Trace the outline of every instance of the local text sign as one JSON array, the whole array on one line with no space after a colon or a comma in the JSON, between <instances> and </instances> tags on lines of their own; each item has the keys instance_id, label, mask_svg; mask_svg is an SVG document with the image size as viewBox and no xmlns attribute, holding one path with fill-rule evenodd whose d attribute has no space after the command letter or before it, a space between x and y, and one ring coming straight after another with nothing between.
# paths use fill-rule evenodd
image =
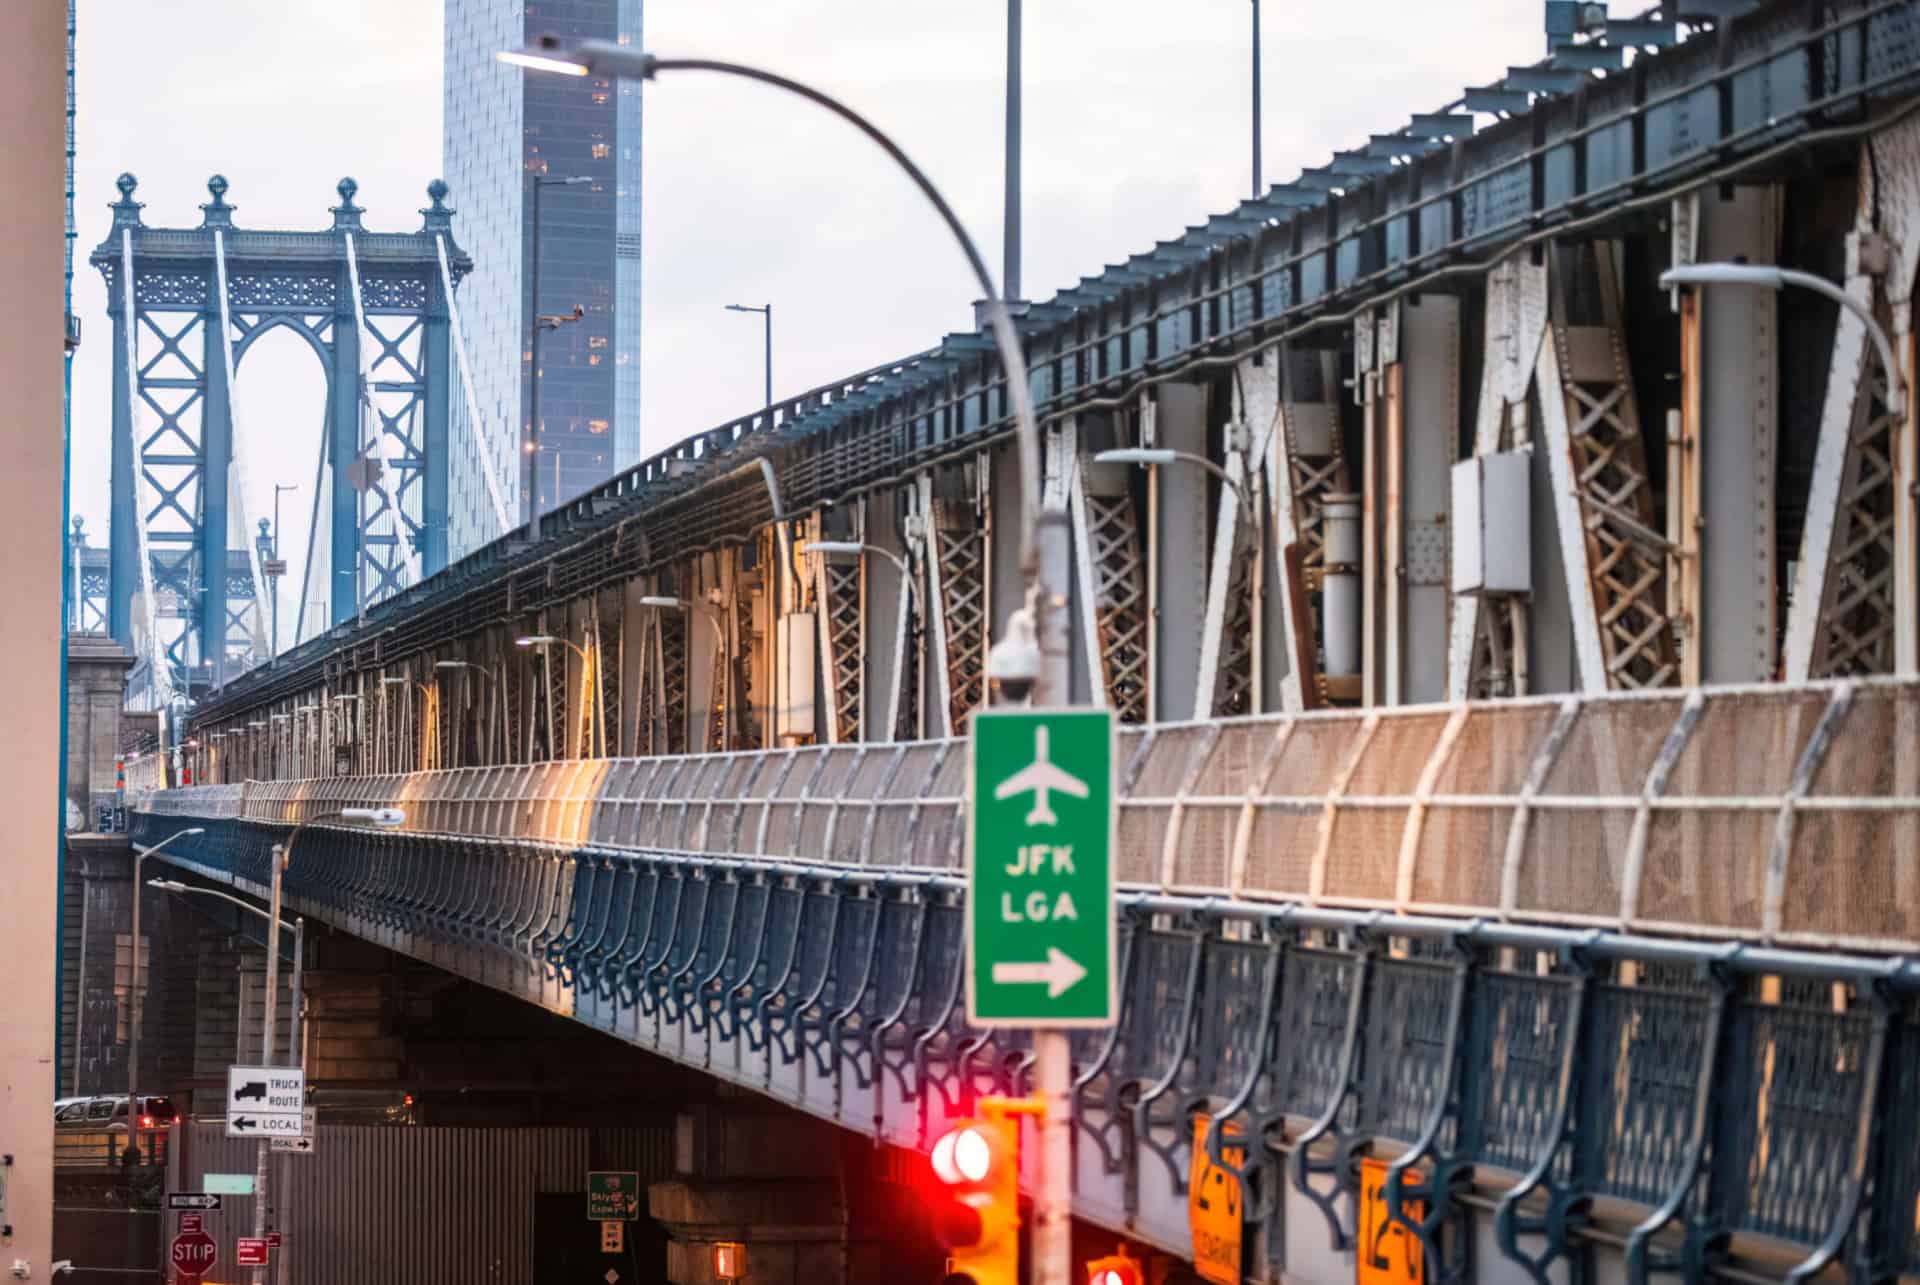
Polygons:
<instances>
[{"instance_id":1,"label":"local text sign","mask_svg":"<svg viewBox=\"0 0 1920 1285\"><path fill-rule=\"evenodd\" d=\"M970 753L968 850L968 1020L976 1026L1111 1026L1116 1015L1114 884L1114 766L1112 717L1108 709L1081 710L988 710L973 714Z\"/></svg>"},{"instance_id":2,"label":"local text sign","mask_svg":"<svg viewBox=\"0 0 1920 1285\"><path fill-rule=\"evenodd\" d=\"M305 1083L303 1070L284 1068L233 1066L229 1068L229 1081L226 1105L226 1135L232 1137L301 1137L304 1132Z\"/></svg>"}]
</instances>

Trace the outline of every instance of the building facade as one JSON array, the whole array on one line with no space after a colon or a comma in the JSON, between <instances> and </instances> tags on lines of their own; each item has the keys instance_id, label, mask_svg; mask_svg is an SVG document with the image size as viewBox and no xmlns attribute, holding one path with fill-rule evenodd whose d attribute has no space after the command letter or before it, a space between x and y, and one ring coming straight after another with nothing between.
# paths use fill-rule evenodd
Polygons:
<instances>
[{"instance_id":1,"label":"building facade","mask_svg":"<svg viewBox=\"0 0 1920 1285\"><path fill-rule=\"evenodd\" d=\"M461 239L476 262L459 300L472 371L474 404L469 407L483 453L454 461L450 546L455 558L496 536L498 524L482 479L461 474L485 465L520 482L518 518L524 519L536 483L543 509L571 498L640 459L639 393L641 100L638 84L530 73L498 63L494 55L544 34L640 43L642 0L446 0L444 166L459 213ZM541 452L529 470L521 448L531 402L531 323L535 314L570 314L577 304L584 317L541 336ZM586 177L589 184L546 187L541 196L539 300L533 298L533 179Z\"/></svg>"}]
</instances>

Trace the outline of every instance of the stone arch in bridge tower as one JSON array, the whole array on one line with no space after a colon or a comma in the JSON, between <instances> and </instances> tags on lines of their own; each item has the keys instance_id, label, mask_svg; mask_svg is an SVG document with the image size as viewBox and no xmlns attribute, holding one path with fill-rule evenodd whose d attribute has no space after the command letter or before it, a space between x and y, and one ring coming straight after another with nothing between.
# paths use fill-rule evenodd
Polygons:
<instances>
[{"instance_id":1,"label":"stone arch in bridge tower","mask_svg":"<svg viewBox=\"0 0 1920 1285\"><path fill-rule=\"evenodd\" d=\"M435 180L419 231L367 233L352 179L341 180L330 227L317 231L261 231L237 226L225 178L215 175L197 228L162 228L145 224L133 174L122 174L110 232L90 257L107 281L114 356L109 632L126 644L135 642L135 603L141 604L152 695L160 700L196 681L218 683L263 657L250 616L266 594L250 531L235 524L232 502L259 417L234 404L234 378L239 361L261 336L286 327L301 335L323 363L327 392L322 471L329 479L323 512L332 568L345 568L344 591L327 586L331 626L355 614L357 549L367 549L358 579L367 599L376 600L446 565L454 347L452 289L472 265L454 242L447 185ZM380 460L382 475L363 492L354 487L349 466L362 453Z\"/></svg>"}]
</instances>

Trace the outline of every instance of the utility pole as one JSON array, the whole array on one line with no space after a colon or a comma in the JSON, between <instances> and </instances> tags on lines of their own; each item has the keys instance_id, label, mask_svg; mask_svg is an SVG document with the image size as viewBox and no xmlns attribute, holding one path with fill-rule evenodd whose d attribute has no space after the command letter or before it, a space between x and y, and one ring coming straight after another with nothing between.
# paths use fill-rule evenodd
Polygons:
<instances>
[{"instance_id":1,"label":"utility pole","mask_svg":"<svg viewBox=\"0 0 1920 1285\"><path fill-rule=\"evenodd\" d=\"M1260 0L1251 0L1252 14L1252 85L1251 102L1252 198L1259 199L1263 193L1262 170L1261 51Z\"/></svg>"},{"instance_id":2,"label":"utility pole","mask_svg":"<svg viewBox=\"0 0 1920 1285\"><path fill-rule=\"evenodd\" d=\"M1004 298L1011 302L1022 299L1021 286L1021 50L1022 16L1021 0L1008 0L1007 76L1005 126L1005 159L1004 266L1002 288Z\"/></svg>"},{"instance_id":3,"label":"utility pole","mask_svg":"<svg viewBox=\"0 0 1920 1285\"><path fill-rule=\"evenodd\" d=\"M771 413L773 404L771 372L772 354L771 315L773 306L769 303L759 306L730 304L725 307L730 311L762 314L764 319L763 405L768 410L768 427L771 427Z\"/></svg>"}]
</instances>

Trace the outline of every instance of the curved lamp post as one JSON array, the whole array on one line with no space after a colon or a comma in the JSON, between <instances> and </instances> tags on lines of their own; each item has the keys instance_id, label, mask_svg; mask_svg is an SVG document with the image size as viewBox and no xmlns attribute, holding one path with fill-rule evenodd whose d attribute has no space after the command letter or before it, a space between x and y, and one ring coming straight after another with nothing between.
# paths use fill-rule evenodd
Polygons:
<instances>
[{"instance_id":1,"label":"curved lamp post","mask_svg":"<svg viewBox=\"0 0 1920 1285\"><path fill-rule=\"evenodd\" d=\"M1736 285L1777 290L1792 286L1813 291L1839 304L1860 319L1876 349L1889 383L1889 413L1896 418L1904 418L1906 393L1903 371L1896 361L1890 339L1873 314L1870 307L1827 279L1805 271L1771 266L1730 263L1699 263L1671 268L1661 274L1658 284L1667 290L1679 286Z\"/></svg>"},{"instance_id":2,"label":"curved lamp post","mask_svg":"<svg viewBox=\"0 0 1920 1285\"><path fill-rule=\"evenodd\" d=\"M1049 573L1065 584L1069 554L1064 512L1042 513L1040 440L1020 337L982 256L947 200L894 140L864 116L822 91L760 68L712 59L668 59L605 40L588 40L569 45L552 36L542 36L534 49L497 54L502 61L540 71L652 81L660 72L703 71L746 79L787 91L833 113L865 135L893 160L934 208L963 253L979 287L984 311L1004 369L1006 395L1014 424L1022 487L1021 568L1026 584L1025 603L1010 616L1002 639L988 655L988 676L992 679L997 653L1004 651L1015 665L1035 671L1030 691L1036 702L1070 703L1063 600L1056 600L1046 583ZM1039 1123L1040 1181L1034 1229L1035 1285L1067 1285L1070 1261L1071 1076L1069 1039L1064 1031L1038 1030L1034 1035L1035 1083L1047 1106ZM1043 520L1049 536L1044 565L1039 540ZM784 552L791 566L785 521L780 523Z\"/></svg>"},{"instance_id":3,"label":"curved lamp post","mask_svg":"<svg viewBox=\"0 0 1920 1285\"><path fill-rule=\"evenodd\" d=\"M1201 468L1213 474L1234 491L1244 511L1252 517L1257 515L1248 487L1242 479L1236 478L1223 467L1206 457L1195 453L1163 448L1119 448L1099 452L1092 457L1095 464L1127 464L1148 467L1175 464L1187 464Z\"/></svg>"},{"instance_id":4,"label":"curved lamp post","mask_svg":"<svg viewBox=\"0 0 1920 1285\"><path fill-rule=\"evenodd\" d=\"M271 852L271 894L268 915L268 968L263 1005L262 1066L274 1066L273 1035L276 1017L281 913L284 872L290 867L296 841L307 827L322 821L337 819L367 822L378 828L395 828L405 823L406 813L398 808L347 807L317 813L295 824L284 842L273 845ZM257 1140L254 1212L254 1237L263 1239L266 1233L268 1140L264 1137ZM254 1268L253 1285L264 1285L265 1275L262 1269Z\"/></svg>"},{"instance_id":5,"label":"curved lamp post","mask_svg":"<svg viewBox=\"0 0 1920 1285\"><path fill-rule=\"evenodd\" d=\"M594 698L585 702L586 730L583 757L594 758L595 735L601 732L600 719L595 716L598 700L596 668L590 653L572 640L558 635L542 634L515 638L515 646L524 649L538 649L542 651L554 645L565 645L581 659L583 686ZM600 748L604 758L604 742Z\"/></svg>"},{"instance_id":6,"label":"curved lamp post","mask_svg":"<svg viewBox=\"0 0 1920 1285\"><path fill-rule=\"evenodd\" d=\"M879 546L857 541L813 541L802 547L802 553L855 556L870 554L878 555L892 564L901 578L904 590L897 617L896 638L903 638L907 629L910 609L920 607L918 585L905 558ZM906 678L905 666L897 666L902 671L896 674L889 705L886 740L894 740L898 729L899 709Z\"/></svg>"},{"instance_id":7,"label":"curved lamp post","mask_svg":"<svg viewBox=\"0 0 1920 1285\"><path fill-rule=\"evenodd\" d=\"M640 606L657 610L691 612L696 609L708 615L715 631L716 646L724 652L728 645L725 613L717 605L696 599L687 599L664 595L647 595L639 599ZM733 745L735 712L728 702L722 734L723 745L715 748L724 751ZM663 711L656 718L663 721L665 716ZM772 477L769 468L769 485ZM766 465L763 458L759 463ZM778 506L776 491L776 511ZM784 534L784 522L781 526Z\"/></svg>"},{"instance_id":8,"label":"curved lamp post","mask_svg":"<svg viewBox=\"0 0 1920 1285\"><path fill-rule=\"evenodd\" d=\"M297 915L290 924L282 920L279 927L293 934L293 969L290 985L290 1004L292 1011L292 1028L290 1034L290 1047L296 1051L301 1048L304 918ZM218 889L193 886L177 880L149 880L145 886L178 894L210 897L224 901L263 919L270 918L268 910Z\"/></svg>"},{"instance_id":9,"label":"curved lamp post","mask_svg":"<svg viewBox=\"0 0 1920 1285\"><path fill-rule=\"evenodd\" d=\"M180 838L205 834L204 827L190 827L176 832L157 844L136 851L133 875L134 890L130 929L131 941L130 984L132 1016L129 1043L128 1097L130 1126L137 1125L137 1085L140 1073L141 1030L143 1019L143 992L140 961L141 923L141 869L146 859L161 851ZM137 1128L129 1127L129 1149L133 1149L138 1135Z\"/></svg>"},{"instance_id":10,"label":"curved lamp post","mask_svg":"<svg viewBox=\"0 0 1920 1285\"><path fill-rule=\"evenodd\" d=\"M479 672L489 679L494 685L494 722L500 725L504 737L504 719L499 716L499 709L504 700L504 666L495 667L476 662L452 659L435 661L435 671L473 670ZM490 734L487 738L489 749L494 739ZM501 758L505 758L503 744Z\"/></svg>"},{"instance_id":11,"label":"curved lamp post","mask_svg":"<svg viewBox=\"0 0 1920 1285\"><path fill-rule=\"evenodd\" d=\"M594 75L618 79L653 80L661 72L704 71L747 79L781 89L812 102L845 120L875 143L901 168L935 209L961 249L981 291L988 320L1007 377L1007 394L1016 426L1025 512L1022 536L1022 565L1030 581L1037 581L1039 568L1035 537L1041 499L1039 437L1021 344L1012 319L981 255L947 200L894 140L864 116L824 92L765 69L714 59L665 58L606 40L587 40L569 44L545 35L532 50L498 52L498 60L532 70L579 76Z\"/></svg>"}]
</instances>

